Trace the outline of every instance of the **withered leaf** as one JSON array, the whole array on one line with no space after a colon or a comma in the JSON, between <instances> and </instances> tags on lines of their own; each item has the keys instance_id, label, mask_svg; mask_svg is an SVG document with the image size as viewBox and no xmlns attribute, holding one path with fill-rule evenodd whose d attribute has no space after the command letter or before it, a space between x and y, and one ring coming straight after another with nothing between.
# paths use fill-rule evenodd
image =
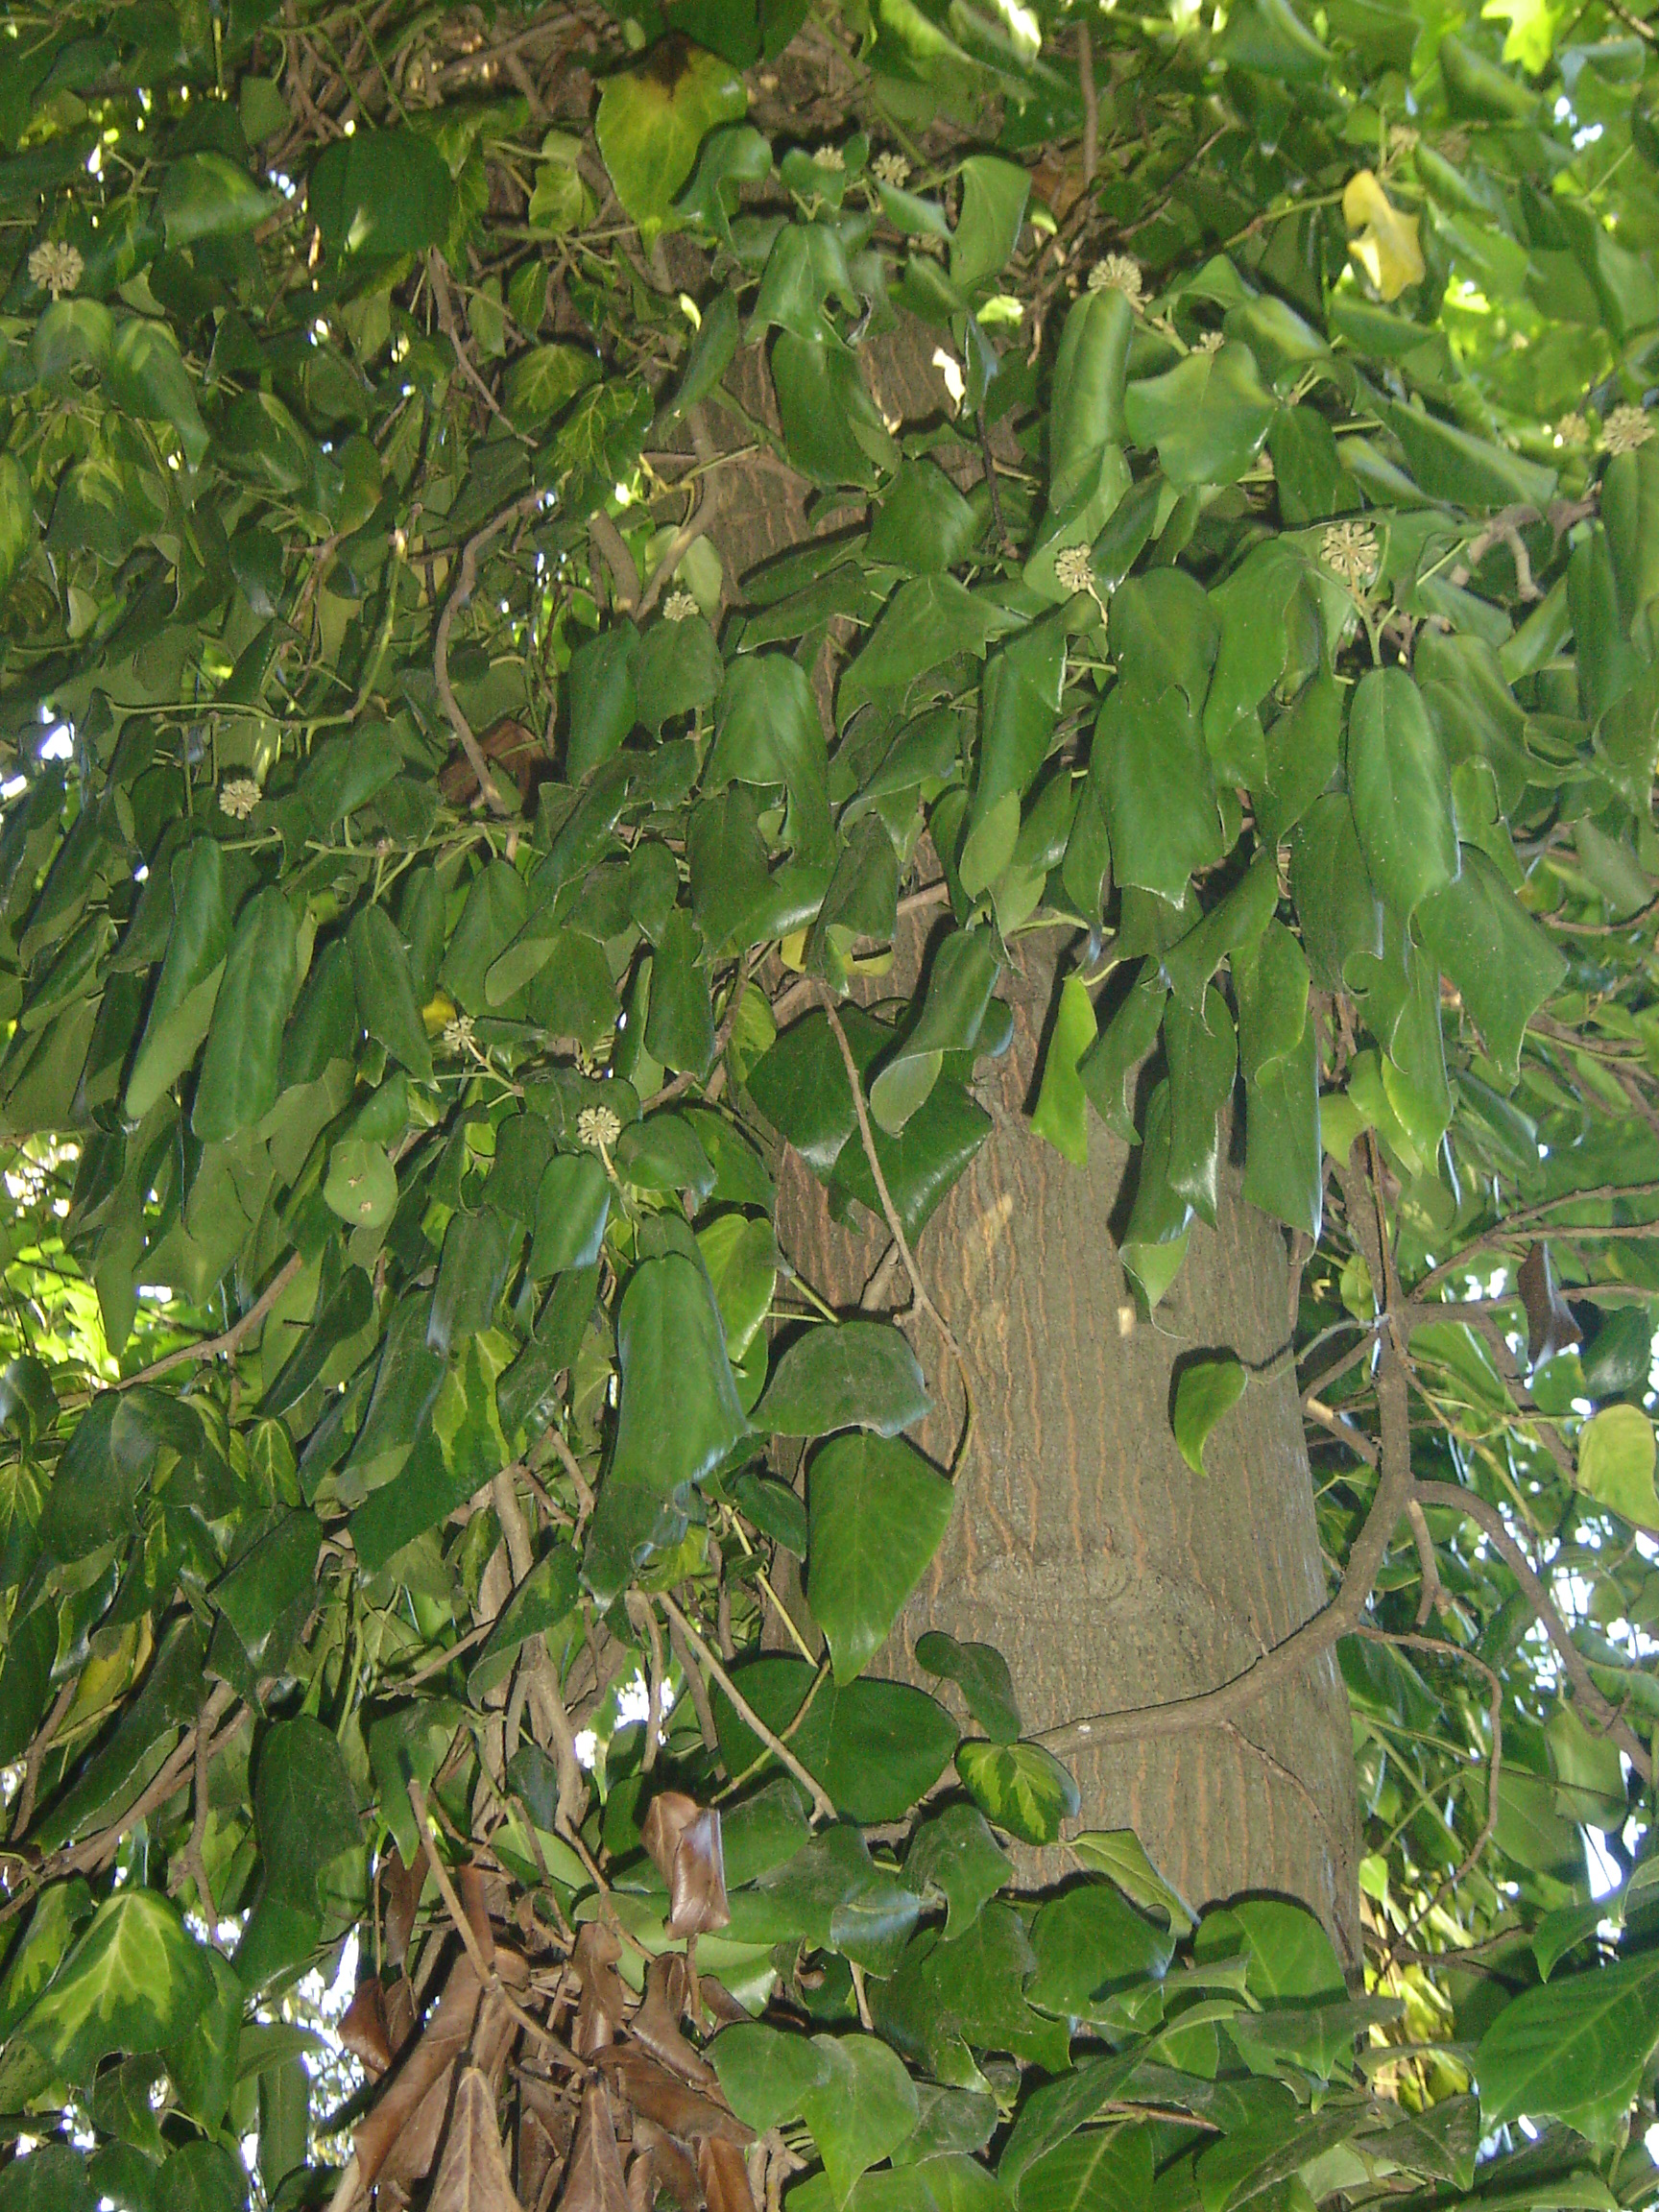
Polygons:
<instances>
[{"instance_id":1,"label":"withered leaf","mask_svg":"<svg viewBox=\"0 0 1659 2212\"><path fill-rule=\"evenodd\" d=\"M649 2156L641 2152L635 2155L628 2168L626 2186L631 2212L653 2212L656 2197L656 2176L654 2166Z\"/></svg>"},{"instance_id":2,"label":"withered leaf","mask_svg":"<svg viewBox=\"0 0 1659 2212\"><path fill-rule=\"evenodd\" d=\"M1557 1287L1548 1245L1540 1239L1532 1244L1518 1273L1517 1284L1527 1313L1529 1365L1535 1365L1569 1346L1583 1341L1583 1332Z\"/></svg>"},{"instance_id":3,"label":"withered leaf","mask_svg":"<svg viewBox=\"0 0 1659 2212\"><path fill-rule=\"evenodd\" d=\"M520 2112L517 2152L518 2183L525 2204L535 2208L551 2192L549 2184L569 2148L573 2133L573 2110L569 2098L552 2082L521 2071L518 2083Z\"/></svg>"},{"instance_id":4,"label":"withered leaf","mask_svg":"<svg viewBox=\"0 0 1659 2212\"><path fill-rule=\"evenodd\" d=\"M673 2075L637 2042L614 2045L597 2055L597 2062L637 2112L671 2134L689 2141L713 2135L744 2146L753 2140L753 2132L722 2104L693 2089Z\"/></svg>"},{"instance_id":5,"label":"withered leaf","mask_svg":"<svg viewBox=\"0 0 1659 2212\"><path fill-rule=\"evenodd\" d=\"M614 1931L599 1921L589 1921L578 1933L572 1961L581 1981L581 1997L571 2035L572 2048L578 2056L589 2057L612 2042L627 2011L627 1995L615 1965L622 1946Z\"/></svg>"},{"instance_id":6,"label":"withered leaf","mask_svg":"<svg viewBox=\"0 0 1659 2212\"><path fill-rule=\"evenodd\" d=\"M587 2087L561 2199L562 2212L631 2212L617 2144L610 2099L604 2082L595 2079Z\"/></svg>"},{"instance_id":7,"label":"withered leaf","mask_svg":"<svg viewBox=\"0 0 1659 2212\"><path fill-rule=\"evenodd\" d=\"M461 2073L444 2150L429 2201L429 2212L521 2212L506 2166L496 2118L494 2095L488 2080L476 2067L468 2067Z\"/></svg>"},{"instance_id":8,"label":"withered leaf","mask_svg":"<svg viewBox=\"0 0 1659 2212\"><path fill-rule=\"evenodd\" d=\"M683 1792L661 1791L652 1801L641 1827L641 1841L668 1886L671 1904L666 1932L678 1938L727 1927L731 1916L727 1898L719 1812L700 1807Z\"/></svg>"},{"instance_id":9,"label":"withered leaf","mask_svg":"<svg viewBox=\"0 0 1659 2212\"><path fill-rule=\"evenodd\" d=\"M394 2053L382 1984L377 1977L370 1977L359 1984L337 2032L344 2047L357 2056L372 2076L377 2076L390 2068Z\"/></svg>"},{"instance_id":10,"label":"withered leaf","mask_svg":"<svg viewBox=\"0 0 1659 2212\"><path fill-rule=\"evenodd\" d=\"M384 1952L386 1964L394 1970L403 1963L427 1874L427 1861L423 1845L418 1852L413 1868L407 1868L395 1845L381 1865L386 1887Z\"/></svg>"},{"instance_id":11,"label":"withered leaf","mask_svg":"<svg viewBox=\"0 0 1659 2212\"><path fill-rule=\"evenodd\" d=\"M390 1986L383 1988L383 2003L390 2045L394 2056L399 2054L415 2031L416 2019L413 1987L407 1977L400 1975Z\"/></svg>"},{"instance_id":12,"label":"withered leaf","mask_svg":"<svg viewBox=\"0 0 1659 2212\"><path fill-rule=\"evenodd\" d=\"M745 2023L753 2017L718 1978L705 1973L699 1976L699 1989L703 2010L721 2026Z\"/></svg>"},{"instance_id":13,"label":"withered leaf","mask_svg":"<svg viewBox=\"0 0 1659 2212\"><path fill-rule=\"evenodd\" d=\"M431 2168L447 2112L452 2069L465 2055L489 2078L494 2078L518 2029L499 1995L482 1990L470 1960L463 1951L452 1961L440 1997L422 2031L409 2042L395 2071L387 2076L375 2104L357 2129L353 2147L363 2186L419 2181ZM522 1988L528 1978L525 1962L514 1953L499 1952L495 1966L502 1981Z\"/></svg>"},{"instance_id":14,"label":"withered leaf","mask_svg":"<svg viewBox=\"0 0 1659 2212\"><path fill-rule=\"evenodd\" d=\"M703 2193L696 2167L678 2140L637 2112L634 2121L634 2143L649 2155L656 2190L666 2195L682 2212L701 2212Z\"/></svg>"},{"instance_id":15,"label":"withered leaf","mask_svg":"<svg viewBox=\"0 0 1659 2212\"><path fill-rule=\"evenodd\" d=\"M719 2138L709 2138L699 2148L698 2169L709 2212L756 2212L745 2159L736 2145Z\"/></svg>"},{"instance_id":16,"label":"withered leaf","mask_svg":"<svg viewBox=\"0 0 1659 2212\"><path fill-rule=\"evenodd\" d=\"M645 1995L629 2023L634 2037L666 2066L698 2088L716 2089L718 2079L714 2069L687 2040L678 2026L684 2004L685 1981L684 1961L675 1955L662 1955L653 1960L647 1970Z\"/></svg>"}]
</instances>

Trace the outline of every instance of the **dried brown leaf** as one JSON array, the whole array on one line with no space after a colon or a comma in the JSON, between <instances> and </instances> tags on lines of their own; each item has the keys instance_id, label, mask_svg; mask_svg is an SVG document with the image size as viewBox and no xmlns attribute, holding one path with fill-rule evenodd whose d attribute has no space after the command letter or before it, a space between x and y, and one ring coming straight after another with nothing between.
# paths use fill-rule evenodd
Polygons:
<instances>
[{"instance_id":1,"label":"dried brown leaf","mask_svg":"<svg viewBox=\"0 0 1659 2212\"><path fill-rule=\"evenodd\" d=\"M406 1975L400 1975L393 1984L383 1988L383 2000L391 2048L395 2056L400 2053L416 2029L416 2015L413 1986Z\"/></svg>"},{"instance_id":2,"label":"dried brown leaf","mask_svg":"<svg viewBox=\"0 0 1659 2212\"><path fill-rule=\"evenodd\" d=\"M657 2191L665 2194L682 2212L700 2212L705 2199L695 2165L678 2140L637 2112L634 2124L634 2143L650 2155Z\"/></svg>"},{"instance_id":3,"label":"dried brown leaf","mask_svg":"<svg viewBox=\"0 0 1659 2212\"><path fill-rule=\"evenodd\" d=\"M684 2008L685 1982L685 1962L677 1956L665 1954L653 1960L647 1970L645 1995L630 2022L633 2036L667 2067L697 2087L707 2090L716 2089L718 2078L711 2064L686 2040L678 2024Z\"/></svg>"},{"instance_id":4,"label":"dried brown leaf","mask_svg":"<svg viewBox=\"0 0 1659 2212\"><path fill-rule=\"evenodd\" d=\"M684 1937L727 1927L731 1916L727 1898L719 1812L700 1807L689 1797L678 1791L661 1791L652 1801L641 1827L641 1841L669 1887L670 1913L666 1925L670 1936Z\"/></svg>"},{"instance_id":5,"label":"dried brown leaf","mask_svg":"<svg viewBox=\"0 0 1659 2212\"><path fill-rule=\"evenodd\" d=\"M699 1988L703 2008L720 2026L738 2024L749 2021L753 2016L734 1997L720 1980L706 1973L699 1976Z\"/></svg>"},{"instance_id":6,"label":"dried brown leaf","mask_svg":"<svg viewBox=\"0 0 1659 2212\"><path fill-rule=\"evenodd\" d=\"M421 2178L431 2168L448 2109L451 2070L465 2055L489 2078L494 2078L518 2029L499 1995L482 1990L471 1961L463 1951L454 1958L437 2004L421 2031L409 2042L395 2071L386 2077L378 2100L359 2127L353 2145L364 2188L379 2180L401 2185ZM525 1962L514 1953L498 1952L495 1967L503 1983L522 1987L528 1980Z\"/></svg>"},{"instance_id":7,"label":"dried brown leaf","mask_svg":"<svg viewBox=\"0 0 1659 2212\"><path fill-rule=\"evenodd\" d=\"M1534 1366L1570 1345L1583 1341L1583 1332L1556 1286L1548 1245L1542 1240L1533 1242L1516 1279L1527 1315L1529 1363Z\"/></svg>"},{"instance_id":8,"label":"dried brown leaf","mask_svg":"<svg viewBox=\"0 0 1659 2212\"><path fill-rule=\"evenodd\" d=\"M653 2212L657 2190L655 2170L651 2158L642 2152L634 2155L627 2172L627 2194L631 2212Z\"/></svg>"},{"instance_id":9,"label":"dried brown leaf","mask_svg":"<svg viewBox=\"0 0 1659 2212\"><path fill-rule=\"evenodd\" d=\"M518 2185L525 2203L536 2207L550 2191L550 2182L562 2167L573 2136L574 2113L569 2098L556 2084L527 2073L519 2074L519 2115L517 2160Z\"/></svg>"},{"instance_id":10,"label":"dried brown leaf","mask_svg":"<svg viewBox=\"0 0 1659 2212\"><path fill-rule=\"evenodd\" d=\"M618 2149L609 2094L602 2080L592 2080L585 2092L579 2124L567 2165L561 2203L562 2212L631 2212Z\"/></svg>"},{"instance_id":11,"label":"dried brown leaf","mask_svg":"<svg viewBox=\"0 0 1659 2212\"><path fill-rule=\"evenodd\" d=\"M746 2164L741 2152L733 2143L718 2138L708 2138L699 2147L698 2170L709 2212L756 2212Z\"/></svg>"},{"instance_id":12,"label":"dried brown leaf","mask_svg":"<svg viewBox=\"0 0 1659 2212\"><path fill-rule=\"evenodd\" d=\"M627 1995L615 1965L622 1948L615 1932L601 1922L591 1920L580 1930L571 1961L581 1980L581 1997L571 2035L572 2049L579 2057L589 2057L612 2042L627 2012Z\"/></svg>"},{"instance_id":13,"label":"dried brown leaf","mask_svg":"<svg viewBox=\"0 0 1659 2212\"><path fill-rule=\"evenodd\" d=\"M687 2141L712 2136L746 2146L754 2133L720 2102L686 2085L636 2042L609 2047L596 2059L609 2080L626 2096L634 2110L669 2133Z\"/></svg>"},{"instance_id":14,"label":"dried brown leaf","mask_svg":"<svg viewBox=\"0 0 1659 2212\"><path fill-rule=\"evenodd\" d=\"M359 2058L372 2077L377 2077L391 2067L394 2053L382 1984L377 1977L370 1977L360 1984L337 2032L344 2047Z\"/></svg>"},{"instance_id":15,"label":"dried brown leaf","mask_svg":"<svg viewBox=\"0 0 1659 2212\"><path fill-rule=\"evenodd\" d=\"M386 1889L384 1957L386 1965L394 1970L403 1963L429 1868L423 1845L418 1852L413 1867L406 1867L396 1845L382 1863L381 1872Z\"/></svg>"},{"instance_id":16,"label":"dried brown leaf","mask_svg":"<svg viewBox=\"0 0 1659 2212\"><path fill-rule=\"evenodd\" d=\"M483 2073L469 2065L460 2076L443 2153L429 2200L429 2212L521 2212L507 2170L496 2117L494 2093Z\"/></svg>"}]
</instances>

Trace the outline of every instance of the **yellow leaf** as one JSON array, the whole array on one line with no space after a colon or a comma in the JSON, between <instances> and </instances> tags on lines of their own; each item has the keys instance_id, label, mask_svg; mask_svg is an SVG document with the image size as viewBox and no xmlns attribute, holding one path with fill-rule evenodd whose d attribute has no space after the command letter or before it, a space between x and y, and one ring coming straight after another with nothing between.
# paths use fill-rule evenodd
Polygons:
<instances>
[{"instance_id":1,"label":"yellow leaf","mask_svg":"<svg viewBox=\"0 0 1659 2212\"><path fill-rule=\"evenodd\" d=\"M1345 221L1358 235L1350 240L1350 252L1382 301L1389 302L1424 278L1425 267L1418 237L1418 217L1404 214L1391 204L1373 171L1363 169L1351 179L1344 191L1342 204Z\"/></svg>"}]
</instances>

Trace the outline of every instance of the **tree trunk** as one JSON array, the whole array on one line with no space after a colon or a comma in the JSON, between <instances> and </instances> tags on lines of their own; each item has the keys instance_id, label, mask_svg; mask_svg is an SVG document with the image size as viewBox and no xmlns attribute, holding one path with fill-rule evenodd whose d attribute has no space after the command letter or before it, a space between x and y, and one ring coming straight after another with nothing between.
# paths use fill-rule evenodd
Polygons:
<instances>
[{"instance_id":1,"label":"tree trunk","mask_svg":"<svg viewBox=\"0 0 1659 2212\"><path fill-rule=\"evenodd\" d=\"M919 1269L966 1359L977 1415L950 1533L878 1669L923 1681L908 1654L927 1628L996 1646L1010 1663L1027 1735L1094 1713L1150 1705L1199 1692L1232 1676L1319 1609L1327 1597L1293 1367L1290 1278L1283 1232L1240 1199L1237 1171L1225 1173L1216 1229L1195 1224L1178 1281L1149 1321L1140 1320L1113 1234L1130 1165L1124 1147L1094 1123L1086 1171L1032 1136L1026 1116L1054 975L1052 950L1002 986L1015 1010L1014 1045L976 1088L995 1123L990 1139L919 1239ZM1076 1755L1083 1828L1133 1827L1158 1864L1195 1905L1252 1889L1289 1893L1314 1908L1350 1963L1359 1957L1355 1783L1347 1697L1328 1654L1233 1725ZM792 1153L782 1172L778 1218L782 1244L809 1281L841 1307L855 1306L888 1241L868 1217L844 1228L831 1221L822 1188ZM1251 1371L1245 1396L1211 1436L1208 1476L1193 1476L1177 1452L1168 1419L1173 1363L1184 1352L1229 1346ZM961 1427L961 1386L938 1333L924 1319L913 1333L938 1407L920 1439L944 1465ZM1061 1851L1024 1855L1024 1879L1052 1881L1075 1863ZM901 1274L886 1302L906 1295Z\"/></svg>"},{"instance_id":2,"label":"tree trunk","mask_svg":"<svg viewBox=\"0 0 1659 2212\"><path fill-rule=\"evenodd\" d=\"M1054 984L1053 946L1001 986L1016 1012L1015 1043L979 1087L995 1131L921 1239L921 1269L968 1362L977 1417L950 1531L884 1657L890 1671L919 1678L909 1652L928 1627L998 1647L1012 1669L1027 1734L1087 1715L1170 1700L1223 1682L1318 1611L1327 1595L1291 1354L1294 1319L1284 1234L1241 1200L1237 1172L1225 1174L1216 1230L1195 1223L1181 1276L1149 1322L1139 1322L1112 1232L1130 1165L1125 1148L1094 1122L1086 1171L1031 1136L1026 1114ZM1077 1756L1083 1828L1130 1827L1194 1905L1258 1888L1298 1896L1319 1912L1347 1963L1359 1960L1356 1789L1346 1695L1329 1654L1229 1726ZM806 1277L842 1308L857 1304L887 1245L884 1228L832 1224L821 1188L791 1153L780 1183L779 1234ZM745 572L808 536L805 483L750 458L724 467L714 538L734 594ZM1176 1451L1168 1420L1173 1362L1184 1351L1230 1346L1252 1372L1248 1390L1210 1441L1208 1476L1193 1477ZM884 413L910 423L945 413L936 334L907 322L860 356ZM949 1463L961 1422L960 1382L926 1323L915 1339L939 1405L921 1439L942 1465ZM753 418L777 420L759 349L744 349L729 378ZM926 924L902 924L892 989L908 990L920 970ZM1055 1852L1022 1855L1025 1880L1052 1881L1075 1863ZM982 464L968 440L935 456L969 482Z\"/></svg>"}]
</instances>

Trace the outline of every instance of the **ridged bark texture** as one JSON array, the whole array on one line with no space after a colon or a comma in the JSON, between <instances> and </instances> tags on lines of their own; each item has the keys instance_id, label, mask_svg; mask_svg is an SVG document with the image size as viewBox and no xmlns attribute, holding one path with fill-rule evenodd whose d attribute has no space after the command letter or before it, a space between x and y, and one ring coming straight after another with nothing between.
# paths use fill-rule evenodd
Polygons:
<instances>
[{"instance_id":1,"label":"ridged bark texture","mask_svg":"<svg viewBox=\"0 0 1659 2212\"><path fill-rule=\"evenodd\" d=\"M1139 1319L1115 1239L1130 1160L1096 1121L1085 1170L1032 1136L1026 1116L1054 974L1051 955L1002 985L1015 1009L1015 1042L977 1087L995 1131L920 1239L918 1265L970 1368L976 1418L950 1530L877 1671L922 1680L909 1654L927 1628L996 1645L1011 1667L1028 1735L1091 1713L1148 1705L1204 1690L1230 1677L1317 1611L1327 1598L1292 1361L1288 1262L1283 1232L1239 1198L1237 1171L1226 1173L1216 1229L1195 1223L1182 1274L1149 1321ZM1073 1761L1085 1828L1129 1827L1194 1905L1256 1889L1294 1895L1318 1911L1350 1964L1358 1957L1356 1789L1346 1693L1329 1655L1230 1727L1082 1754ZM820 1185L791 1153L780 1187L780 1236L801 1271L838 1305L854 1305L887 1243L884 1230L832 1222ZM1174 1445L1169 1417L1173 1364L1184 1352L1231 1347L1252 1372L1244 1397L1212 1434L1206 1477L1190 1473ZM926 1320L912 1332L938 1406L920 1441L947 1465L962 1420L961 1389L943 1343ZM1076 1864L1062 1851L1023 1855L1026 1882L1052 1881Z\"/></svg>"}]
</instances>

